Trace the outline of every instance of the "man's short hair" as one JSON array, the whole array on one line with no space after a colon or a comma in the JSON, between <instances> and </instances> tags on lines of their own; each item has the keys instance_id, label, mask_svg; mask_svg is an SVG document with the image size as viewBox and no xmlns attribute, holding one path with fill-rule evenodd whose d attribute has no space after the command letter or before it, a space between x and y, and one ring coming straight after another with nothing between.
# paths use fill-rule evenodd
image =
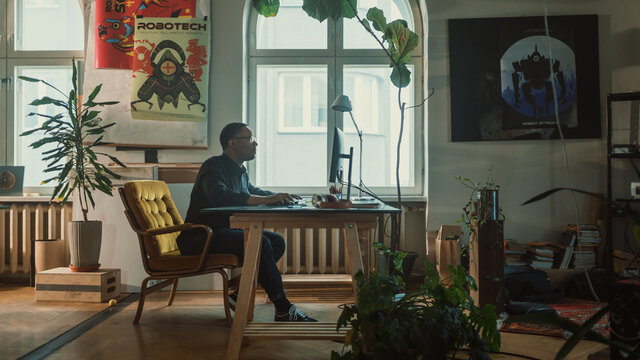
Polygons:
<instances>
[{"instance_id":1,"label":"man's short hair","mask_svg":"<svg viewBox=\"0 0 640 360\"><path fill-rule=\"evenodd\" d=\"M237 122L233 122L235 123L230 123L225 126L222 130L220 134L220 143L224 151L228 146L228 142L238 135L242 129L248 125L243 123Z\"/></svg>"}]
</instances>

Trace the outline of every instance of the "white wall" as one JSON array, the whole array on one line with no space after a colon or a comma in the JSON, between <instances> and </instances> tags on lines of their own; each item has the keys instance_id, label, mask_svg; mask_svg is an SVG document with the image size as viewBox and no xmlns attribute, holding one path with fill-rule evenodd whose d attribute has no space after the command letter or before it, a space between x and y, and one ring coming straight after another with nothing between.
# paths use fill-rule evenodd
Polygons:
<instances>
[{"instance_id":1,"label":"white wall","mask_svg":"<svg viewBox=\"0 0 640 360\"><path fill-rule=\"evenodd\" d=\"M568 193L525 207L518 205L532 196L552 187L569 186L564 169L562 146L558 140L450 143L450 100L449 93L448 18L532 16L544 15L544 0L436 0L428 2L427 18L427 88L435 87L435 94L427 104L428 190L429 207L428 230L435 231L443 224L452 224L460 217L461 209L468 199L468 191L453 179L458 175L483 179L490 165L494 166L494 178L502 187L500 202L506 216L505 236L524 241L554 239L567 222L576 222L573 207ZM245 1L211 0L212 39L209 105L209 151L179 150L159 150L159 162L198 162L221 152L217 139L225 123L244 120L244 61ZM549 0L549 15L599 14L601 108L604 134L605 93L640 89L640 47L638 42L640 2L632 0ZM103 201L95 217L105 220L101 261L103 265L123 268L122 283L136 287L144 276L140 262L137 240L126 223L118 197ZM600 192L605 191L605 141L592 140L571 140L567 142L569 165L575 187ZM178 206L184 216L191 188L187 184L170 186L174 199L181 202ZM408 249L424 252L425 238L419 236L408 239ZM143 162L143 154L134 152L116 154L124 162ZM186 284L191 288L206 288L212 285L209 277ZM578 205L582 218L588 213L588 199L578 198Z\"/></svg>"}]
</instances>

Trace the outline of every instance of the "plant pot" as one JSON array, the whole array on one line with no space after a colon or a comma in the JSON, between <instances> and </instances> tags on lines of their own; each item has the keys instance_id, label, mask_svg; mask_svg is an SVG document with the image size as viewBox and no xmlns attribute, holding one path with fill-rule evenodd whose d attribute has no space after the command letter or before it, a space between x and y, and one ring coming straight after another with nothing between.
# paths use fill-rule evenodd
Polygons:
<instances>
[{"instance_id":1,"label":"plant pot","mask_svg":"<svg viewBox=\"0 0 640 360\"><path fill-rule=\"evenodd\" d=\"M65 266L65 250L64 241L60 239L43 239L41 240L35 240L34 253L34 257L35 273L50 269Z\"/></svg>"},{"instance_id":2,"label":"plant pot","mask_svg":"<svg viewBox=\"0 0 640 360\"><path fill-rule=\"evenodd\" d=\"M102 221L73 221L68 224L69 244L71 259L70 269L77 272L94 271L99 270L99 259L101 244L101 239Z\"/></svg>"},{"instance_id":3,"label":"plant pot","mask_svg":"<svg viewBox=\"0 0 640 360\"><path fill-rule=\"evenodd\" d=\"M477 203L478 219L483 220L498 220L499 209L498 194L498 189L483 189L478 191L477 196L478 196Z\"/></svg>"}]
</instances>

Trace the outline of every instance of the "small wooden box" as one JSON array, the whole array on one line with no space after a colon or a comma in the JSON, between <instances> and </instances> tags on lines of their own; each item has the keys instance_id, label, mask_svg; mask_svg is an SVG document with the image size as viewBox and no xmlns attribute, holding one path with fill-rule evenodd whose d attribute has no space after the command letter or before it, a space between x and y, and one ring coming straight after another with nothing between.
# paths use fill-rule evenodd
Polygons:
<instances>
[{"instance_id":1,"label":"small wooden box","mask_svg":"<svg viewBox=\"0 0 640 360\"><path fill-rule=\"evenodd\" d=\"M60 267L36 273L36 301L60 301L83 302L105 302L120 295L121 283L121 273L120 269L101 269L95 272L73 272L67 267Z\"/></svg>"}]
</instances>

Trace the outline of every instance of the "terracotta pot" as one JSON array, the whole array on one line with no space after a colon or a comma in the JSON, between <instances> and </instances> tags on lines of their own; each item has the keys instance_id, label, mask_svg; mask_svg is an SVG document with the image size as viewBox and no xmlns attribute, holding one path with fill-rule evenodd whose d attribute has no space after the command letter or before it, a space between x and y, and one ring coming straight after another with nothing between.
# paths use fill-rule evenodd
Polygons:
<instances>
[{"instance_id":1,"label":"terracotta pot","mask_svg":"<svg viewBox=\"0 0 640 360\"><path fill-rule=\"evenodd\" d=\"M71 255L71 262L70 267L72 271L95 271L99 270L99 259L101 244L101 239L102 221L71 221L68 226L70 255Z\"/></svg>"}]
</instances>

